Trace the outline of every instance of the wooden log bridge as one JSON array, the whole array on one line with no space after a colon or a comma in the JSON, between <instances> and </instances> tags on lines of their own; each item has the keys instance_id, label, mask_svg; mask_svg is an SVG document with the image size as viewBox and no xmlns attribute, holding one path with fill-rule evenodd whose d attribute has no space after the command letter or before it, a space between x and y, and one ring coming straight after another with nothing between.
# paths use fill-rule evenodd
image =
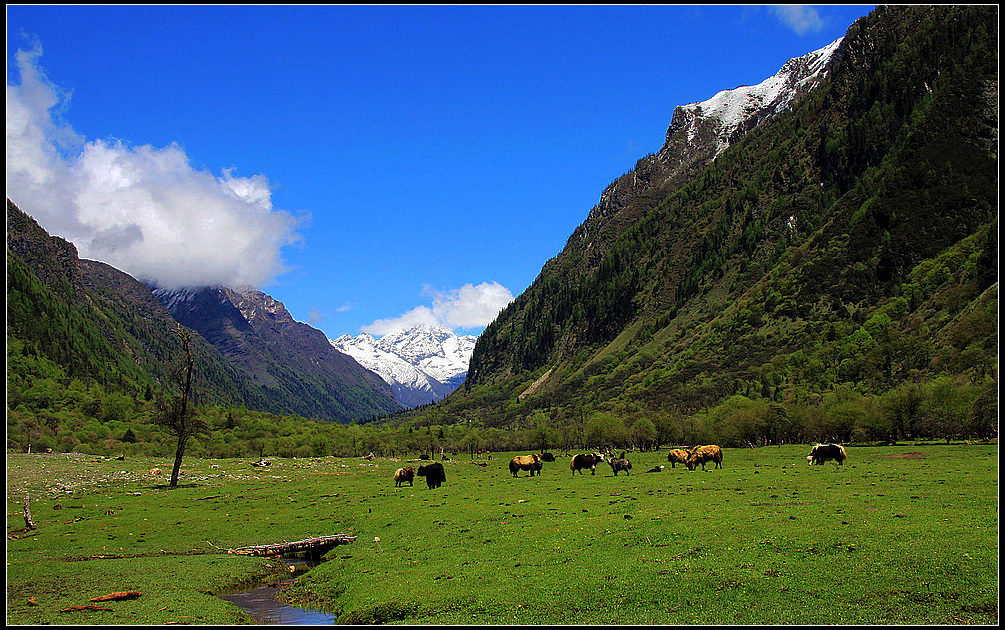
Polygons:
<instances>
[{"instance_id":1,"label":"wooden log bridge","mask_svg":"<svg viewBox=\"0 0 1005 630\"><path fill-rule=\"evenodd\" d=\"M316 537L297 541L278 544L240 547L229 552L244 555L271 557L284 556L306 556L319 558L336 546L350 543L356 540L357 536L345 534Z\"/></svg>"}]
</instances>

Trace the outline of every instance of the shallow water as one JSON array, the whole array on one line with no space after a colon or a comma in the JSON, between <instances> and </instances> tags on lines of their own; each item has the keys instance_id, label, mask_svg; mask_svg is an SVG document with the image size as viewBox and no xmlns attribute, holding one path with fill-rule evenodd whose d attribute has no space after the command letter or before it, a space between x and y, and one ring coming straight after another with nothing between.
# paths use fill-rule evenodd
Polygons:
<instances>
[{"instance_id":1,"label":"shallow water","mask_svg":"<svg viewBox=\"0 0 1005 630\"><path fill-rule=\"evenodd\" d=\"M283 587L279 584L290 584L295 579L290 581L262 585L242 592L219 596L235 604L250 615L259 624L302 625L333 625L336 619L334 614L291 606L276 600ZM287 559L293 565L297 567L296 573L301 575L317 564Z\"/></svg>"}]
</instances>

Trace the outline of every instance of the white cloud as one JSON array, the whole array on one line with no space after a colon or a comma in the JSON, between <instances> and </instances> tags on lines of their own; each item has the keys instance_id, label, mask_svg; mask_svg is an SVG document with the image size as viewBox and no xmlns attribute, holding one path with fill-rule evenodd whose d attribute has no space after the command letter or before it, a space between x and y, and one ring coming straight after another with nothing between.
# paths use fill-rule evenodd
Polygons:
<instances>
[{"instance_id":1,"label":"white cloud","mask_svg":"<svg viewBox=\"0 0 1005 630\"><path fill-rule=\"evenodd\" d=\"M509 290L497 282L484 282L478 285L466 284L459 289L444 291L436 290L428 286L424 287L423 294L432 297L432 305L421 305L396 318L378 319L369 325L361 327L361 331L377 336L382 336L394 331L417 325L444 326L451 329L484 327L491 323L502 309L515 299Z\"/></svg>"},{"instance_id":2,"label":"white cloud","mask_svg":"<svg viewBox=\"0 0 1005 630\"><path fill-rule=\"evenodd\" d=\"M784 23L798 34L802 35L810 31L816 31L823 27L823 22L816 10L813 7L805 5L773 5L770 10Z\"/></svg>"},{"instance_id":3,"label":"white cloud","mask_svg":"<svg viewBox=\"0 0 1005 630\"><path fill-rule=\"evenodd\" d=\"M361 331L377 337L396 331L418 325L442 325L428 306L419 306L398 317L376 320L372 323L361 327Z\"/></svg>"},{"instance_id":4,"label":"white cloud","mask_svg":"<svg viewBox=\"0 0 1005 630\"><path fill-rule=\"evenodd\" d=\"M298 240L296 218L272 207L270 183L265 176L239 177L227 168L218 176L192 166L184 150L176 144L161 148L148 145L131 146L120 140L85 140L59 117L69 104L69 95L51 83L37 63L42 51L38 45L31 51L19 51L16 56L21 85L6 85L6 183L8 196L50 232L76 244L81 257L103 261L144 280L151 280L166 288L201 285L262 286L286 270L280 249Z\"/></svg>"}]
</instances>

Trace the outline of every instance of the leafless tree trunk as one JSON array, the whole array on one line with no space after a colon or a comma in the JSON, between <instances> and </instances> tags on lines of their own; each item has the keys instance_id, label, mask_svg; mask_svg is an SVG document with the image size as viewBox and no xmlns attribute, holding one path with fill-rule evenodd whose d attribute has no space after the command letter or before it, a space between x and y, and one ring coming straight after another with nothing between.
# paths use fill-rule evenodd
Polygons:
<instances>
[{"instance_id":1,"label":"leafless tree trunk","mask_svg":"<svg viewBox=\"0 0 1005 630\"><path fill-rule=\"evenodd\" d=\"M35 530L36 526L33 522L30 510L30 495L26 495L24 502L24 514L25 526L26 530Z\"/></svg>"},{"instance_id":2,"label":"leafless tree trunk","mask_svg":"<svg viewBox=\"0 0 1005 630\"><path fill-rule=\"evenodd\" d=\"M182 460L187 441L190 434L186 430L188 424L185 420L188 414L189 398L191 390L194 363L190 346L190 333L182 332L180 328L176 332L182 341L185 353L185 362L180 370L178 379L181 392L179 415L183 425L177 435L178 439L175 459L170 482L171 487L177 486Z\"/></svg>"},{"instance_id":3,"label":"leafless tree trunk","mask_svg":"<svg viewBox=\"0 0 1005 630\"><path fill-rule=\"evenodd\" d=\"M195 415L190 399L194 374L194 360L191 349L191 332L179 326L174 332L181 340L185 356L183 361L175 374L175 382L179 391L179 398L161 403L161 408L155 418L155 422L164 426L177 437L177 444L174 464L169 486L176 487L185 450L189 438L206 430L206 423Z\"/></svg>"}]
</instances>

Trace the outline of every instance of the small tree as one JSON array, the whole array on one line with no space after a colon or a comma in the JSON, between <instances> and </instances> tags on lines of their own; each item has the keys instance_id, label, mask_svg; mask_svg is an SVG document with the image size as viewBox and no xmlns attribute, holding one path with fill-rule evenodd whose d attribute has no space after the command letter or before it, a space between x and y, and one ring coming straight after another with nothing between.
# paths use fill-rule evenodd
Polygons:
<instances>
[{"instance_id":1,"label":"small tree","mask_svg":"<svg viewBox=\"0 0 1005 630\"><path fill-rule=\"evenodd\" d=\"M558 442L560 438L559 432L554 427L550 426L549 416L546 413L540 412L531 417L535 425L531 432L531 437L536 449L540 452L545 452L549 450L550 446Z\"/></svg>"},{"instance_id":2,"label":"small tree","mask_svg":"<svg viewBox=\"0 0 1005 630\"><path fill-rule=\"evenodd\" d=\"M177 486L181 463L189 437L205 432L208 428L206 422L195 413L194 406L190 403L192 383L194 374L194 360L191 350L191 332L179 326L174 331L181 341L185 355L183 362L175 372L173 376L179 391L178 397L168 400L162 399L158 401L158 408L153 417L154 422L164 427L177 438L176 454L170 482L172 488Z\"/></svg>"},{"instance_id":3,"label":"small tree","mask_svg":"<svg viewBox=\"0 0 1005 630\"><path fill-rule=\"evenodd\" d=\"M657 440L657 430L655 424L648 418L642 417L635 420L631 427L631 437L635 444L642 450L648 450L653 447Z\"/></svg>"}]
</instances>

